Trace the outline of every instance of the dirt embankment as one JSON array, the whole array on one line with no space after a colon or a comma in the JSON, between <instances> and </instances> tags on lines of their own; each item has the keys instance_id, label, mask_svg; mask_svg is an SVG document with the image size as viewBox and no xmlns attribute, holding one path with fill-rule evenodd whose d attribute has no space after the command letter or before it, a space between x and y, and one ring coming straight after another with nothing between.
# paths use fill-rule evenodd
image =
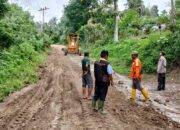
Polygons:
<instances>
[{"instance_id":1,"label":"dirt embankment","mask_svg":"<svg viewBox=\"0 0 180 130\"><path fill-rule=\"evenodd\" d=\"M36 84L28 86L20 91L13 94L0 104L0 130L135 130L133 129L142 130L176 130L180 129L180 124L170 120L165 116L157 112L150 106L141 106L134 102L129 101L123 93L118 91L114 88L110 87L105 107L107 111L107 115L102 115L98 113L92 112L91 107L91 102L87 100L81 100L81 69L77 63L82 59L78 56L64 56L61 50L62 46L54 45L52 47L52 51L48 58L47 62L45 66L42 71L41 78Z\"/></svg>"}]
</instances>

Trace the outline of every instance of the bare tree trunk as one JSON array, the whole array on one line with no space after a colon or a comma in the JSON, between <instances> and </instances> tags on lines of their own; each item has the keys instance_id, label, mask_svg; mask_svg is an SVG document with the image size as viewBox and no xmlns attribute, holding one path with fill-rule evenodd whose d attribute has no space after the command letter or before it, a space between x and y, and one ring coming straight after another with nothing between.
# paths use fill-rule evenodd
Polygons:
<instances>
[{"instance_id":1,"label":"bare tree trunk","mask_svg":"<svg viewBox=\"0 0 180 130\"><path fill-rule=\"evenodd\" d=\"M174 0L171 0L171 16L173 25L175 25L175 7Z\"/></svg>"},{"instance_id":2,"label":"bare tree trunk","mask_svg":"<svg viewBox=\"0 0 180 130\"><path fill-rule=\"evenodd\" d=\"M117 42L118 42L118 13L117 15L118 7L118 0L114 0L114 9L115 13L114 18L114 41Z\"/></svg>"}]
</instances>

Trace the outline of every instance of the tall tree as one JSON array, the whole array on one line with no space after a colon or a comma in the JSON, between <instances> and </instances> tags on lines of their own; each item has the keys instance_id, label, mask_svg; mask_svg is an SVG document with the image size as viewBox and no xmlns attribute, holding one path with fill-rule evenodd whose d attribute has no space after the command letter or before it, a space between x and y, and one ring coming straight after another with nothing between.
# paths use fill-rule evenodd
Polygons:
<instances>
[{"instance_id":1,"label":"tall tree","mask_svg":"<svg viewBox=\"0 0 180 130\"><path fill-rule=\"evenodd\" d=\"M180 1L178 0L175 1L176 14L176 19L179 20L180 18Z\"/></svg>"},{"instance_id":2,"label":"tall tree","mask_svg":"<svg viewBox=\"0 0 180 130\"><path fill-rule=\"evenodd\" d=\"M127 0L127 5L129 9L134 9L138 11L140 14L141 12L141 8L143 4L142 0Z\"/></svg>"},{"instance_id":3,"label":"tall tree","mask_svg":"<svg viewBox=\"0 0 180 130\"><path fill-rule=\"evenodd\" d=\"M170 14L171 12L171 17L173 25L175 25L175 5L174 0L171 0L171 9Z\"/></svg>"},{"instance_id":4,"label":"tall tree","mask_svg":"<svg viewBox=\"0 0 180 130\"><path fill-rule=\"evenodd\" d=\"M164 9L161 13L162 16L167 16L168 14L169 13L165 10Z\"/></svg>"},{"instance_id":5,"label":"tall tree","mask_svg":"<svg viewBox=\"0 0 180 130\"><path fill-rule=\"evenodd\" d=\"M93 8L97 5L97 0L70 0L68 5L66 6L64 10L64 14L66 18L68 21L67 25L68 25L69 28L71 28L71 32L75 32L79 30L81 26L85 25L85 23L86 25L88 20L91 16L91 13L90 13Z\"/></svg>"},{"instance_id":6,"label":"tall tree","mask_svg":"<svg viewBox=\"0 0 180 130\"><path fill-rule=\"evenodd\" d=\"M109 5L113 4L113 9L114 7L113 11L114 9L113 15L114 13L114 41L117 42L118 40L118 15L119 17L118 8L118 0L104 0L104 3L108 5L111 4Z\"/></svg>"},{"instance_id":7,"label":"tall tree","mask_svg":"<svg viewBox=\"0 0 180 130\"><path fill-rule=\"evenodd\" d=\"M15 4L10 4L8 8L8 12L6 13L6 17L0 20L0 47L3 48L7 48L14 44L16 44L16 45L20 43L26 42L33 39L33 37L38 37L36 28L37 29L34 22L32 17L29 12L25 12L21 7L19 7Z\"/></svg>"},{"instance_id":8,"label":"tall tree","mask_svg":"<svg viewBox=\"0 0 180 130\"><path fill-rule=\"evenodd\" d=\"M114 0L114 12L115 10L114 19L114 41L117 42L118 40L118 0Z\"/></svg>"},{"instance_id":9,"label":"tall tree","mask_svg":"<svg viewBox=\"0 0 180 130\"><path fill-rule=\"evenodd\" d=\"M153 5L151 8L151 16L156 17L160 16L158 14L158 6L157 5Z\"/></svg>"},{"instance_id":10,"label":"tall tree","mask_svg":"<svg viewBox=\"0 0 180 130\"><path fill-rule=\"evenodd\" d=\"M5 12L7 11L7 0L0 0L0 17L3 17Z\"/></svg>"},{"instance_id":11,"label":"tall tree","mask_svg":"<svg viewBox=\"0 0 180 130\"><path fill-rule=\"evenodd\" d=\"M51 40L55 43L59 42L60 28L60 26L59 25L56 17L53 17L47 24L45 27L45 33L49 36Z\"/></svg>"}]
</instances>

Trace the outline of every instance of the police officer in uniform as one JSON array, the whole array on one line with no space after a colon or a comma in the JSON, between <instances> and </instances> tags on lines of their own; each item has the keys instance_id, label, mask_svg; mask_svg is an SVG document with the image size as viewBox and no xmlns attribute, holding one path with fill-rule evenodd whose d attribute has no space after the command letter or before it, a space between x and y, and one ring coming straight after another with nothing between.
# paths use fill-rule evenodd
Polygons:
<instances>
[{"instance_id":1,"label":"police officer in uniform","mask_svg":"<svg viewBox=\"0 0 180 130\"><path fill-rule=\"evenodd\" d=\"M167 62L165 56L165 54L162 50L160 53L160 57L158 63L157 71L158 75L158 88L157 89L158 91L165 90L165 85L166 71Z\"/></svg>"},{"instance_id":2,"label":"police officer in uniform","mask_svg":"<svg viewBox=\"0 0 180 130\"><path fill-rule=\"evenodd\" d=\"M94 97L92 101L92 106L93 110L97 111L101 113L104 113L104 102L108 91L108 87L111 85L113 86L114 84L112 76L113 72L112 67L108 61L109 52L106 50L104 50L102 51L100 56L101 56L100 60L95 61L94 66L95 85ZM98 109L96 109L96 103L98 100Z\"/></svg>"}]
</instances>

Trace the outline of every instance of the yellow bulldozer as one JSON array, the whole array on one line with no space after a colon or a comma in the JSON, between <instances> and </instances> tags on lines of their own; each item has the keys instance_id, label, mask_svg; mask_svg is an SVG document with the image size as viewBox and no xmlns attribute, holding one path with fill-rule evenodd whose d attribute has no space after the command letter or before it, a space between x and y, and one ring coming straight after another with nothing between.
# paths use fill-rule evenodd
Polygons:
<instances>
[{"instance_id":1,"label":"yellow bulldozer","mask_svg":"<svg viewBox=\"0 0 180 130\"><path fill-rule=\"evenodd\" d=\"M81 56L81 50L79 46L79 38L78 34L74 33L75 34L68 34L67 41L68 44L66 49L64 49L64 53L65 55L70 54L77 54Z\"/></svg>"}]
</instances>

